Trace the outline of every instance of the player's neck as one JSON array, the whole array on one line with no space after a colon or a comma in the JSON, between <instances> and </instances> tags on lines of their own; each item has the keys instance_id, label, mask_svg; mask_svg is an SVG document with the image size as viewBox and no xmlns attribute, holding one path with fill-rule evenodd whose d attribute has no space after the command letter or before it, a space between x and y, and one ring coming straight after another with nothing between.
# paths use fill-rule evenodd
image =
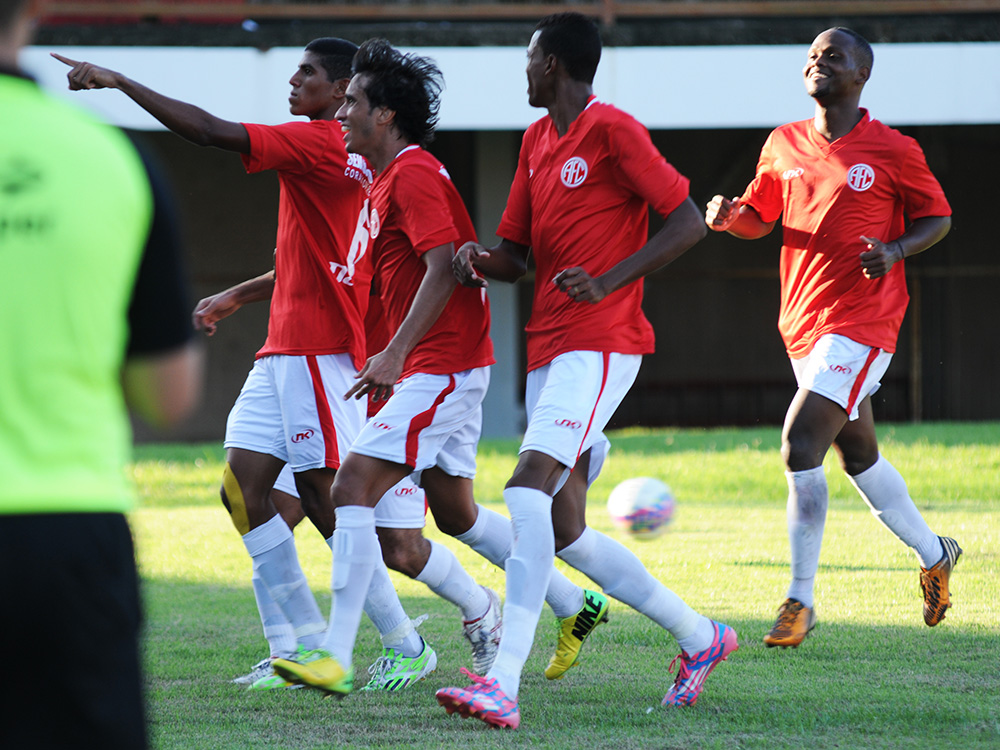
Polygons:
<instances>
[{"instance_id":1,"label":"player's neck","mask_svg":"<svg viewBox=\"0 0 1000 750\"><path fill-rule=\"evenodd\" d=\"M415 144L411 144L405 139L401 137L392 137L384 139L379 147L371 154L364 154L369 163L372 167L377 175L382 173L402 151Z\"/></svg>"},{"instance_id":2,"label":"player's neck","mask_svg":"<svg viewBox=\"0 0 1000 750\"><path fill-rule=\"evenodd\" d=\"M813 120L813 126L818 133L828 141L832 142L848 134L863 118L863 112L858 106L858 102L854 100L849 102L827 105L817 102L815 114Z\"/></svg>"},{"instance_id":3,"label":"player's neck","mask_svg":"<svg viewBox=\"0 0 1000 750\"><path fill-rule=\"evenodd\" d=\"M565 135L574 121L586 108L588 101L593 94L592 84L567 79L558 87L555 100L547 109L560 138Z\"/></svg>"}]
</instances>

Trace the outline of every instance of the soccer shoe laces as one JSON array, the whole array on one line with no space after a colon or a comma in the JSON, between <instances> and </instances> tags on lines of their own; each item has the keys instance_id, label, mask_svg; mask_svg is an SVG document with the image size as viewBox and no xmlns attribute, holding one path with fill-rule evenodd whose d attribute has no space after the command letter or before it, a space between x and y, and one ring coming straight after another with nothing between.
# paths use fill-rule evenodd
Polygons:
<instances>
[{"instance_id":1,"label":"soccer shoe laces","mask_svg":"<svg viewBox=\"0 0 1000 750\"><path fill-rule=\"evenodd\" d=\"M474 684L469 687L470 690L474 689L480 686L485 685L490 681L487 678L474 673L465 667L461 667L459 671L464 674L472 680Z\"/></svg>"},{"instance_id":2,"label":"soccer shoe laces","mask_svg":"<svg viewBox=\"0 0 1000 750\"><path fill-rule=\"evenodd\" d=\"M782 638L789 637L791 634L799 614L804 606L800 602L795 602L787 606L782 607L779 613L777 621L772 629L771 633L776 637Z\"/></svg>"}]
</instances>

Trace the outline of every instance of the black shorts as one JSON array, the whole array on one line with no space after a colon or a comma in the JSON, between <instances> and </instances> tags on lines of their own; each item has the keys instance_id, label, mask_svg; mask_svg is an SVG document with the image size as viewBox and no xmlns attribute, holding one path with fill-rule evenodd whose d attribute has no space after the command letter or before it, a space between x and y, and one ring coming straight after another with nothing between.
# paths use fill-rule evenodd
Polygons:
<instances>
[{"instance_id":1,"label":"black shorts","mask_svg":"<svg viewBox=\"0 0 1000 750\"><path fill-rule=\"evenodd\" d=\"M112 513L79 513L0 516L0 642L5 650L7 669L0 685L0 745L12 748L145 748L147 744L138 643L141 617L137 574L131 532L123 515Z\"/></svg>"}]
</instances>

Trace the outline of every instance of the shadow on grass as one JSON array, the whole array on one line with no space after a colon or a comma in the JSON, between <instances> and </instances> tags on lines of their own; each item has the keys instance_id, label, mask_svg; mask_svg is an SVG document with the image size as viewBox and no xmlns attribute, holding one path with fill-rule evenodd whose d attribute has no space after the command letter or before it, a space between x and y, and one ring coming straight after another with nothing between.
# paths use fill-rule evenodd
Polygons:
<instances>
[{"instance_id":1,"label":"shadow on grass","mask_svg":"<svg viewBox=\"0 0 1000 750\"><path fill-rule=\"evenodd\" d=\"M267 654L250 588L149 580L144 583L147 623L144 647L154 748L257 748L368 747L391 748L482 747L568 748L600 745L618 748L780 748L787 747L894 748L925 747L930 716L935 737L946 738L948 748L996 747L1000 741L996 696L1000 693L1000 676L996 671L998 628L941 626L930 630L918 621L875 626L860 624L827 613L800 649L766 649L760 641L772 620L744 617L733 611L709 612L737 629L741 648L711 674L697 706L680 710L661 709L659 702L674 676L667 671L678 650L675 641L648 619L619 605L586 644L580 664L562 680L550 683L541 675L554 643L554 617L544 610L521 685L522 728L515 732L492 732L480 722L447 716L432 697L436 688L469 683L457 670L470 662L454 607L434 597L403 597L409 616L430 615L419 631L438 650L438 671L423 682L399 693L356 693L342 701L325 700L308 690L251 692L228 682ZM378 655L381 647L372 624L363 619L355 652L355 685L361 687L367 681L366 668ZM322 610L329 605L317 591Z\"/></svg>"}]
</instances>

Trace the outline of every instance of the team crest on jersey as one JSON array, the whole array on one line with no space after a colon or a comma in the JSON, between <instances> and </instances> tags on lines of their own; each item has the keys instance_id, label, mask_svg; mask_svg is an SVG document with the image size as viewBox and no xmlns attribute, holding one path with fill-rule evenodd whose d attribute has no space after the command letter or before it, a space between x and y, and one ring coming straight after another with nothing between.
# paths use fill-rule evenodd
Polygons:
<instances>
[{"instance_id":1,"label":"team crest on jersey","mask_svg":"<svg viewBox=\"0 0 1000 750\"><path fill-rule=\"evenodd\" d=\"M583 184L587 177L589 168L587 163L583 158L574 156L567 160L562 167L560 175L561 180L565 187L572 189L578 187Z\"/></svg>"},{"instance_id":2,"label":"team crest on jersey","mask_svg":"<svg viewBox=\"0 0 1000 750\"><path fill-rule=\"evenodd\" d=\"M868 165L863 163L859 163L851 167L847 173L847 184L852 190L860 192L866 191L874 184L875 178L874 170Z\"/></svg>"},{"instance_id":3,"label":"team crest on jersey","mask_svg":"<svg viewBox=\"0 0 1000 750\"><path fill-rule=\"evenodd\" d=\"M369 230L371 239L375 239L379 235L380 229L380 218L378 213L374 206L372 206L370 211L369 220Z\"/></svg>"}]
</instances>

